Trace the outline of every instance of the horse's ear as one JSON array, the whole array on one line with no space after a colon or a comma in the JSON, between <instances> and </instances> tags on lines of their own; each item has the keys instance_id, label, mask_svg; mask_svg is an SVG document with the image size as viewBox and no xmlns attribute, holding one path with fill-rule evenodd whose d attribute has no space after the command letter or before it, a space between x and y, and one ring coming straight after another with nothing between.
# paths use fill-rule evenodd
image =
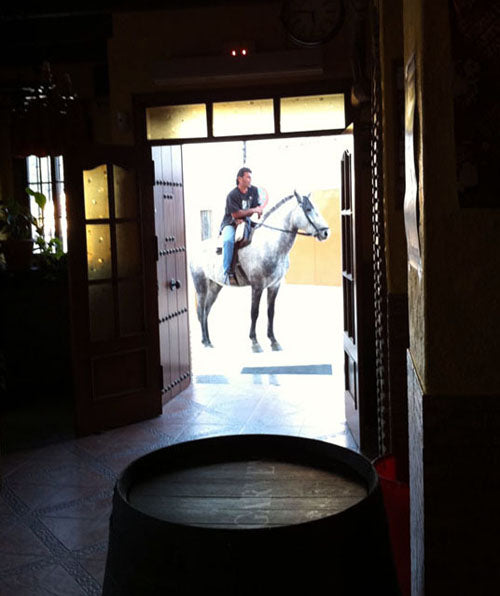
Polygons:
<instances>
[{"instance_id":1,"label":"horse's ear","mask_svg":"<svg viewBox=\"0 0 500 596\"><path fill-rule=\"evenodd\" d=\"M294 194L297 199L298 202L301 203L302 203L302 198L297 191L298 190L294 190Z\"/></svg>"}]
</instances>

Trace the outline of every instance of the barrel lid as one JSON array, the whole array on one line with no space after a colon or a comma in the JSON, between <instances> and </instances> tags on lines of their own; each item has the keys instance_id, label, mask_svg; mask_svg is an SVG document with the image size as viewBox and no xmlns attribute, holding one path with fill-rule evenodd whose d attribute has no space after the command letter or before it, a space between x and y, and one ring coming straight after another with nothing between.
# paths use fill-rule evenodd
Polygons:
<instances>
[{"instance_id":1,"label":"barrel lid","mask_svg":"<svg viewBox=\"0 0 500 596\"><path fill-rule=\"evenodd\" d=\"M166 523L190 527L227 530L260 530L310 524L329 517L340 515L362 503L378 486L378 475L369 460L354 451L322 441L300 437L258 434L214 437L176 444L157 450L132 462L119 477L115 491L129 506L145 515Z\"/></svg>"}]
</instances>

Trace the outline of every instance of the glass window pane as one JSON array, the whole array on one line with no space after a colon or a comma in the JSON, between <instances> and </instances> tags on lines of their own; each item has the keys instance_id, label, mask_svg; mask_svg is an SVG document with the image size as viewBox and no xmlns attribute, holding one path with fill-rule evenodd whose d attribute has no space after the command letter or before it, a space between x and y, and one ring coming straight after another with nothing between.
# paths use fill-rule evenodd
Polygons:
<instances>
[{"instance_id":1,"label":"glass window pane","mask_svg":"<svg viewBox=\"0 0 500 596\"><path fill-rule=\"evenodd\" d=\"M108 189L107 178L107 165L101 165L92 170L83 171L84 191L85 215L86 219L103 219L109 217Z\"/></svg>"},{"instance_id":2,"label":"glass window pane","mask_svg":"<svg viewBox=\"0 0 500 596\"><path fill-rule=\"evenodd\" d=\"M89 305L90 327L90 337L91 341L109 340L113 338L114 332L114 319L113 296L112 284L99 284L89 286Z\"/></svg>"},{"instance_id":3,"label":"glass window pane","mask_svg":"<svg viewBox=\"0 0 500 596\"><path fill-rule=\"evenodd\" d=\"M120 324L120 333L122 336L136 333L140 333L144 331L144 310L142 286L140 280L125 280L119 282L118 286L119 300Z\"/></svg>"},{"instance_id":4,"label":"glass window pane","mask_svg":"<svg viewBox=\"0 0 500 596\"><path fill-rule=\"evenodd\" d=\"M214 136L225 136L245 134L255 134L274 133L274 126L273 103L273 99L264 99L260 100L253 100L222 102L213 103L213 132Z\"/></svg>"},{"instance_id":5,"label":"glass window pane","mask_svg":"<svg viewBox=\"0 0 500 596\"><path fill-rule=\"evenodd\" d=\"M103 279L110 278L112 274L111 253L110 228L108 224L95 224L86 226L87 246L88 276L89 280Z\"/></svg>"},{"instance_id":6,"label":"glass window pane","mask_svg":"<svg viewBox=\"0 0 500 596\"><path fill-rule=\"evenodd\" d=\"M48 157L45 157L40 159L40 170L41 180L44 182L50 182L52 179L51 174L50 161Z\"/></svg>"},{"instance_id":7,"label":"glass window pane","mask_svg":"<svg viewBox=\"0 0 500 596\"><path fill-rule=\"evenodd\" d=\"M63 247L64 252L66 252L68 248L67 245L67 213L66 208L67 208L65 191L64 186L64 182L57 182L57 192L60 200L61 216L61 231L62 235Z\"/></svg>"},{"instance_id":8,"label":"glass window pane","mask_svg":"<svg viewBox=\"0 0 500 596\"><path fill-rule=\"evenodd\" d=\"M201 220L201 241L212 237L212 210L200 210Z\"/></svg>"},{"instance_id":9,"label":"glass window pane","mask_svg":"<svg viewBox=\"0 0 500 596\"><path fill-rule=\"evenodd\" d=\"M64 173L63 160L62 156L57 156L53 159L55 159L55 169L56 181L60 182L64 181Z\"/></svg>"},{"instance_id":10,"label":"glass window pane","mask_svg":"<svg viewBox=\"0 0 500 596\"><path fill-rule=\"evenodd\" d=\"M332 94L330 95L320 95L297 97L280 98L281 114L281 132L286 132L309 131L331 129L343 129L345 126L344 103L344 94Z\"/></svg>"},{"instance_id":11,"label":"glass window pane","mask_svg":"<svg viewBox=\"0 0 500 596\"><path fill-rule=\"evenodd\" d=\"M33 155L29 155L27 159L28 168L28 184L35 184L40 181L39 174L39 158Z\"/></svg>"},{"instance_id":12,"label":"glass window pane","mask_svg":"<svg viewBox=\"0 0 500 596\"><path fill-rule=\"evenodd\" d=\"M46 192L46 189L41 190L43 191L47 198L47 202L43 211L43 217L41 213L39 219L38 217L38 222L43 224L44 234L45 239L48 240L51 238L55 237L55 219L54 204L51 191L50 194Z\"/></svg>"},{"instance_id":13,"label":"glass window pane","mask_svg":"<svg viewBox=\"0 0 500 596\"><path fill-rule=\"evenodd\" d=\"M115 213L117 218L135 218L137 213L136 189L135 174L135 170L127 170L118 166L113 166L114 193L115 205Z\"/></svg>"},{"instance_id":14,"label":"glass window pane","mask_svg":"<svg viewBox=\"0 0 500 596\"><path fill-rule=\"evenodd\" d=\"M148 140L183 138L201 138L207 136L206 108L205 104L190 104L186 105L166 106L146 108L146 116L147 136Z\"/></svg>"},{"instance_id":15,"label":"glass window pane","mask_svg":"<svg viewBox=\"0 0 500 596\"><path fill-rule=\"evenodd\" d=\"M140 256L140 248L138 230L138 225L134 222L129 222L125 223L116 223L116 230L117 251L118 271L118 276L122 277L134 275L140 273L140 267L141 263Z\"/></svg>"}]
</instances>

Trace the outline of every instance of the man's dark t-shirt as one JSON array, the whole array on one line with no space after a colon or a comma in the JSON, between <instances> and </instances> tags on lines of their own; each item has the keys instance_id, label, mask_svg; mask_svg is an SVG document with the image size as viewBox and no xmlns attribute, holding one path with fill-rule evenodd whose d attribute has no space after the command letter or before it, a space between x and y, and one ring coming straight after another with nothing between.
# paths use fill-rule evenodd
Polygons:
<instances>
[{"instance_id":1,"label":"man's dark t-shirt","mask_svg":"<svg viewBox=\"0 0 500 596\"><path fill-rule=\"evenodd\" d=\"M221 231L226 225L231 225L233 222L232 213L242 210L245 210L256 207L260 204L258 188L254 186L249 186L247 193L241 193L238 187L235 187L228 195L226 199L226 204L225 213L220 227Z\"/></svg>"}]
</instances>

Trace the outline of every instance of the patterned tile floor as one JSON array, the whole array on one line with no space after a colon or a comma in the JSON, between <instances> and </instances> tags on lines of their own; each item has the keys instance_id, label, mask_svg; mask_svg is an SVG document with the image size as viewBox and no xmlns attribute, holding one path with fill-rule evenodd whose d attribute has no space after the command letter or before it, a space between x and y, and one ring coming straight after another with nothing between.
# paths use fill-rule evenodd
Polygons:
<instances>
[{"instance_id":1,"label":"patterned tile floor","mask_svg":"<svg viewBox=\"0 0 500 596\"><path fill-rule=\"evenodd\" d=\"M92 436L60 442L36 449L19 451L0 456L2 486L0 494L0 596L71 595L96 595L101 593L107 547L108 526L113 487L119 473L130 462L149 451L178 442L209 436L246 433L274 433L317 438L357 450L345 423L342 386L338 350L317 352L311 348L313 339L307 337L298 348L278 353L251 354L247 346L239 353L229 341L226 347L203 352L193 347L193 383L188 389L165 405L162 415L154 419ZM324 358L325 353L336 355L332 374L241 374L242 367L265 366L281 367L293 365L328 364Z\"/></svg>"}]
</instances>

